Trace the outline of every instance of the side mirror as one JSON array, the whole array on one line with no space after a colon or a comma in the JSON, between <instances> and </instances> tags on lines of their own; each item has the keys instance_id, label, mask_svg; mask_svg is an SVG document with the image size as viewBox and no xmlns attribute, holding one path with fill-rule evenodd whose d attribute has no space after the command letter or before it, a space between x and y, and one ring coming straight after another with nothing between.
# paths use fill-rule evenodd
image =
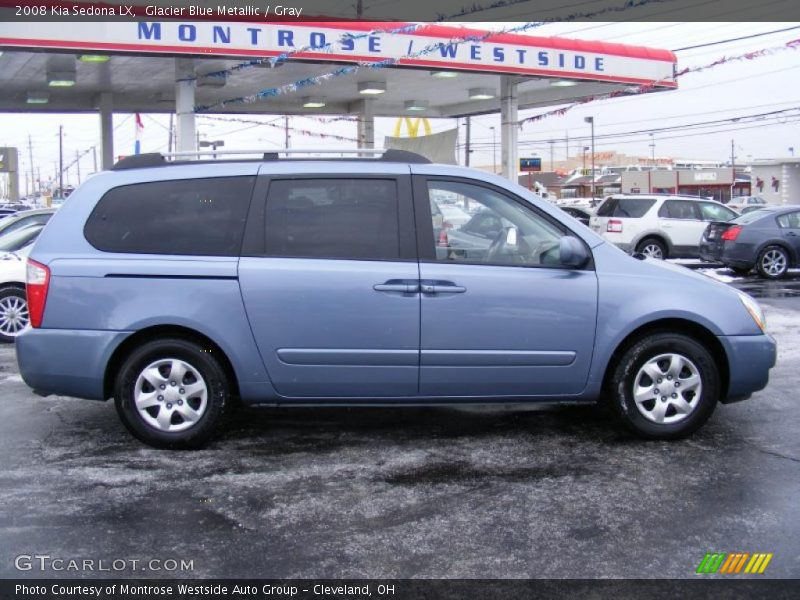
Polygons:
<instances>
[{"instance_id":1,"label":"side mirror","mask_svg":"<svg viewBox=\"0 0 800 600\"><path fill-rule=\"evenodd\" d=\"M581 268L591 259L588 251L582 242L575 238L570 236L564 236L560 238L559 252L560 263L564 266L574 268Z\"/></svg>"}]
</instances>

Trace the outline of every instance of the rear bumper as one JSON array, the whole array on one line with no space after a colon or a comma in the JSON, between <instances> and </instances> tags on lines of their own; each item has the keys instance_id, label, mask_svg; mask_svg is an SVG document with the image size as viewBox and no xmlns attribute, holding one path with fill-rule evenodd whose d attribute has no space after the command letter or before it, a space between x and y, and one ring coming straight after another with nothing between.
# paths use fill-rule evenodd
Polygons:
<instances>
[{"instance_id":1,"label":"rear bumper","mask_svg":"<svg viewBox=\"0 0 800 600\"><path fill-rule=\"evenodd\" d=\"M55 394L89 399L104 400L104 377L107 364L114 351L131 332L42 329L31 329L20 335L16 340L16 352L21 375L26 384L40 394Z\"/></svg>"},{"instance_id":2,"label":"rear bumper","mask_svg":"<svg viewBox=\"0 0 800 600\"><path fill-rule=\"evenodd\" d=\"M771 336L765 334L752 336L719 336L720 341L725 349L729 362L729 379L728 392L722 403L728 403L746 399L754 392L761 390L768 384L769 370L775 365L777 353L777 345Z\"/></svg>"}]
</instances>

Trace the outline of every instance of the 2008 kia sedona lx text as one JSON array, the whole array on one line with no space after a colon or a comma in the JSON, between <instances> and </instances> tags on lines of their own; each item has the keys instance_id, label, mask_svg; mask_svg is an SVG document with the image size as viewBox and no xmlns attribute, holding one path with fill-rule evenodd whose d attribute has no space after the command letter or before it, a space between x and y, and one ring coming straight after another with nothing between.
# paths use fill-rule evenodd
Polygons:
<instances>
[{"instance_id":1,"label":"2008 kia sedona lx text","mask_svg":"<svg viewBox=\"0 0 800 600\"><path fill-rule=\"evenodd\" d=\"M717 403L737 401L766 386L777 352L757 302L721 283L661 261L629 256L559 209L506 179L464 168L431 164L417 155L392 150L375 159L281 159L269 154L254 160L167 162L160 154L131 157L84 183L52 218L29 255L27 283L31 328L16 339L18 358L23 380L36 391L102 400L114 397L119 416L133 435L154 447L195 448L210 439L232 402L254 405L379 405L522 402L608 403L630 429L647 438L670 439L691 434L709 418Z\"/></svg>"}]
</instances>

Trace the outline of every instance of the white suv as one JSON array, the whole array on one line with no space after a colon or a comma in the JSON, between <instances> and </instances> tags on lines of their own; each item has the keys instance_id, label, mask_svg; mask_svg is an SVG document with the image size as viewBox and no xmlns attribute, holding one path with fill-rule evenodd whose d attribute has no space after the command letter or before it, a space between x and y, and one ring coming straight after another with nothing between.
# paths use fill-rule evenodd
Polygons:
<instances>
[{"instance_id":1,"label":"white suv","mask_svg":"<svg viewBox=\"0 0 800 600\"><path fill-rule=\"evenodd\" d=\"M736 212L717 202L689 196L624 194L609 196L600 206L590 220L590 227L611 242L629 253L637 252L653 258L698 257L701 238L710 221L728 221L738 216Z\"/></svg>"}]
</instances>

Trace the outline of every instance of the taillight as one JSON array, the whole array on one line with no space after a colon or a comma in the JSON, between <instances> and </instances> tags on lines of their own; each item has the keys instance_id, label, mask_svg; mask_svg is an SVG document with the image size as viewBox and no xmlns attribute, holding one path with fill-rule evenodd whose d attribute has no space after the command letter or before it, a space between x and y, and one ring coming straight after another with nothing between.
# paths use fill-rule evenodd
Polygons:
<instances>
[{"instance_id":1,"label":"taillight","mask_svg":"<svg viewBox=\"0 0 800 600\"><path fill-rule=\"evenodd\" d=\"M607 232L622 233L623 229L623 221L616 219L610 219L607 223Z\"/></svg>"},{"instance_id":2,"label":"taillight","mask_svg":"<svg viewBox=\"0 0 800 600\"><path fill-rule=\"evenodd\" d=\"M726 241L735 241L742 230L742 226L738 225L734 225L721 234L721 240Z\"/></svg>"},{"instance_id":3,"label":"taillight","mask_svg":"<svg viewBox=\"0 0 800 600\"><path fill-rule=\"evenodd\" d=\"M31 327L38 328L41 326L48 290L50 278L50 272L49 268L29 258L27 264L26 282L27 300Z\"/></svg>"},{"instance_id":4,"label":"taillight","mask_svg":"<svg viewBox=\"0 0 800 600\"><path fill-rule=\"evenodd\" d=\"M437 242L437 247L445 247L445 248L449 247L449 240L446 228L443 227L440 231Z\"/></svg>"}]
</instances>

